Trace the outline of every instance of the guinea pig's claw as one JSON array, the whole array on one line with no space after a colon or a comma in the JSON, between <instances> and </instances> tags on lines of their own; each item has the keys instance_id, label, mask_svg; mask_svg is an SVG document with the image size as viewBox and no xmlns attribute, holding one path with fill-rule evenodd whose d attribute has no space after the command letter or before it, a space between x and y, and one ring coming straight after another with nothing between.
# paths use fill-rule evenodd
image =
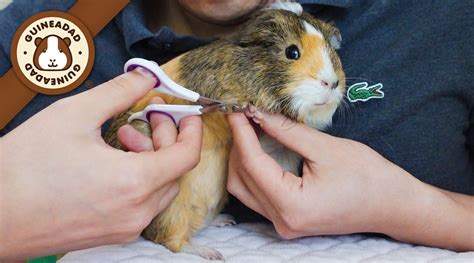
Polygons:
<instances>
[{"instance_id":1,"label":"guinea pig's claw","mask_svg":"<svg viewBox=\"0 0 474 263\"><path fill-rule=\"evenodd\" d=\"M225 259L223 255L218 251L212 248L205 246L199 245L189 244L185 246L184 246L182 250L182 252L189 254L196 255L208 260L219 260L224 261Z\"/></svg>"}]
</instances>

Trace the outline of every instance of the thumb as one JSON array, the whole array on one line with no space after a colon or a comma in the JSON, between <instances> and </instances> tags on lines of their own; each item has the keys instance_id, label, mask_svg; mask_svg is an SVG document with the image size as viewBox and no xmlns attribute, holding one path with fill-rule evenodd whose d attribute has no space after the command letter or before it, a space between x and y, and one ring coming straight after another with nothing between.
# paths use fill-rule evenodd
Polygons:
<instances>
[{"instance_id":1,"label":"thumb","mask_svg":"<svg viewBox=\"0 0 474 263\"><path fill-rule=\"evenodd\" d=\"M118 76L113 79L90 90L82 93L74 97L78 105L85 109L82 114L90 115L85 118L93 121L95 125L101 126L104 122L117 114L126 110L135 102L146 95L146 93L154 87L157 81L153 74L142 68L136 68L136 69Z\"/></svg>"},{"instance_id":2,"label":"thumb","mask_svg":"<svg viewBox=\"0 0 474 263\"><path fill-rule=\"evenodd\" d=\"M333 137L313 129L301 123L295 122L281 115L265 113L258 113L253 118L254 121L259 124L264 132L275 139L283 145L295 152L306 158L310 158L314 153L315 149L321 152L329 146L328 140L329 140Z\"/></svg>"}]
</instances>

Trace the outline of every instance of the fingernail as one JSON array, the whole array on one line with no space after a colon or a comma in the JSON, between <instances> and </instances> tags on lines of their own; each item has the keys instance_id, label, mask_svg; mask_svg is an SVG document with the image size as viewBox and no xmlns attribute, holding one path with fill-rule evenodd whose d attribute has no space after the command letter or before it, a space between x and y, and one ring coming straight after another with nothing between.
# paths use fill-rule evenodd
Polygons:
<instances>
[{"instance_id":1,"label":"fingernail","mask_svg":"<svg viewBox=\"0 0 474 263\"><path fill-rule=\"evenodd\" d=\"M255 115L256 114L249 111L246 111L245 114L248 118L253 118Z\"/></svg>"},{"instance_id":2,"label":"fingernail","mask_svg":"<svg viewBox=\"0 0 474 263\"><path fill-rule=\"evenodd\" d=\"M253 105L249 105L248 107L248 111L251 113L255 113L257 110L257 108Z\"/></svg>"},{"instance_id":3,"label":"fingernail","mask_svg":"<svg viewBox=\"0 0 474 263\"><path fill-rule=\"evenodd\" d=\"M264 117L263 113L259 111L256 111L254 117L258 119L262 120Z\"/></svg>"},{"instance_id":4,"label":"fingernail","mask_svg":"<svg viewBox=\"0 0 474 263\"><path fill-rule=\"evenodd\" d=\"M161 115L163 115L169 118L172 122L176 124L176 121L174 117L170 114L166 112L153 110L151 111L149 111L146 117L147 117L148 120L151 124L151 118L152 114L159 113ZM158 119L159 122L162 123L161 120L163 119Z\"/></svg>"},{"instance_id":5,"label":"fingernail","mask_svg":"<svg viewBox=\"0 0 474 263\"><path fill-rule=\"evenodd\" d=\"M254 105L249 104L249 106L248 104L245 111L245 115L249 118L253 118L257 109Z\"/></svg>"},{"instance_id":6,"label":"fingernail","mask_svg":"<svg viewBox=\"0 0 474 263\"><path fill-rule=\"evenodd\" d=\"M155 75L148 70L144 68L140 67L138 67L133 71L135 71L144 76L150 78L155 78Z\"/></svg>"},{"instance_id":7,"label":"fingernail","mask_svg":"<svg viewBox=\"0 0 474 263\"><path fill-rule=\"evenodd\" d=\"M263 124L264 115L263 113L257 110L253 115L252 118L253 122L260 125L261 128Z\"/></svg>"}]
</instances>

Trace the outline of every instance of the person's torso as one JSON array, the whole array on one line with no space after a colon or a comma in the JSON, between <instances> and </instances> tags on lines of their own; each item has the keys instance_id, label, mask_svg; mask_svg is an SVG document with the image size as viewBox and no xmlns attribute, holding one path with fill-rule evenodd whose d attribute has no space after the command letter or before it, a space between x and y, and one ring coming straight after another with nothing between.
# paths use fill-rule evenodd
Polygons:
<instances>
[{"instance_id":1,"label":"person's torso","mask_svg":"<svg viewBox=\"0 0 474 263\"><path fill-rule=\"evenodd\" d=\"M384 1L353 1L352 6L344 8L309 5L305 6L314 16L335 22L343 37L342 47L339 51L347 77L347 86L365 82L369 85L382 84L383 98L373 98L363 102L345 102L335 114L333 124L327 132L337 136L353 139L368 145L388 159L423 181L442 188L461 193L474 194L473 180L474 176L472 153L474 138L473 118L474 88L472 83L474 56L470 46L474 37L474 18L470 11L474 6L467 1L461 1L447 5L442 1L409 5ZM98 85L122 73L123 65L128 58L136 56L154 60L161 64L190 49L202 45L206 42L196 38L176 35L166 28L135 43L128 43L134 38L126 37L137 33L133 31L133 24L127 24L139 7L135 2L133 8L127 7L116 19L112 20L94 40L96 48L96 58L92 72L84 84L72 92L57 96L37 95L0 133L1 137L36 113L60 98L67 97ZM33 8L27 11L21 9L25 2L15 2L0 14L6 20L16 17L18 21L10 21L12 27L17 27L30 16L37 12L49 10L66 10L75 2L71 0L59 4ZM0 45L9 51L11 39L16 29L8 29L4 27L1 33ZM9 61L1 61L0 76L9 66ZM361 168L371 164L360 164Z\"/></svg>"}]
</instances>

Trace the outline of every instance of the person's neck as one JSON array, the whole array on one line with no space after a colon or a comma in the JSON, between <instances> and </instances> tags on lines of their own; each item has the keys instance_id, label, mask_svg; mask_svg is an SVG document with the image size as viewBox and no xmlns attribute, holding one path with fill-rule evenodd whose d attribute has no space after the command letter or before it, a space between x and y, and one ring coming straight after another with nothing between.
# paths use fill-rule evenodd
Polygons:
<instances>
[{"instance_id":1,"label":"person's neck","mask_svg":"<svg viewBox=\"0 0 474 263\"><path fill-rule=\"evenodd\" d=\"M147 13L147 21L148 25L152 31L158 31L161 27L166 26L170 27L175 33L182 35L194 35L205 38L214 37L228 33L235 29L235 26L213 24L199 19L188 12L183 8L179 4L176 0L163 0L159 1L149 1L156 4L146 7Z\"/></svg>"}]
</instances>

